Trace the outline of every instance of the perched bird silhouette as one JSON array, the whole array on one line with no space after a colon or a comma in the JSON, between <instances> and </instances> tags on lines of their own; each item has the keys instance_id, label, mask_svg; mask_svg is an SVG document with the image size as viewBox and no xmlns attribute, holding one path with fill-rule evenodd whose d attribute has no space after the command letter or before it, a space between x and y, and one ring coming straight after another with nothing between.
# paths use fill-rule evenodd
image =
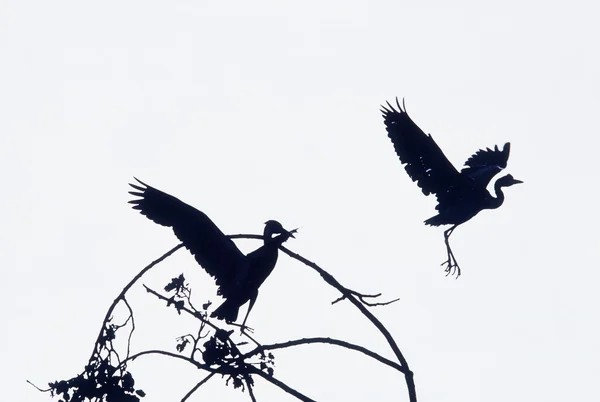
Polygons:
<instances>
[{"instance_id":1,"label":"perched bird silhouette","mask_svg":"<svg viewBox=\"0 0 600 402\"><path fill-rule=\"evenodd\" d=\"M436 209L439 213L423 222L431 226L453 225L444 232L444 236L448 259L441 265L445 265L447 274L456 272L460 276L460 269L449 243L449 238L456 227L472 218L484 209L495 209L502 205L505 199L502 188L523 182L514 178L510 174L500 178L494 183L495 198L485 189L492 178L507 166L510 148L510 143L506 143L501 151L496 145L494 149L479 150L465 162L465 167L459 172L449 161L430 135L426 135L412 120L406 112L406 107L401 107L396 97L397 111L389 102L381 109L388 134L398 156L410 178L415 181L425 195L435 194L438 202Z\"/></svg>"},{"instance_id":2,"label":"perched bird silhouette","mask_svg":"<svg viewBox=\"0 0 600 402\"><path fill-rule=\"evenodd\" d=\"M264 244L256 250L246 255L241 252L232 240L228 237L202 212L172 196L142 182L136 178L140 185L129 184L135 190L128 193L141 198L130 201L134 208L159 225L171 227L177 237L193 255L198 263L214 278L219 288L217 293L226 299L210 316L231 323L237 321L239 308L249 301L249 307L242 325L243 330L249 314L257 298L259 288L275 267L277 260L279 246L291 237L296 230L286 231L279 222L272 220L266 222L263 234ZM280 236L273 237L276 233Z\"/></svg>"}]
</instances>

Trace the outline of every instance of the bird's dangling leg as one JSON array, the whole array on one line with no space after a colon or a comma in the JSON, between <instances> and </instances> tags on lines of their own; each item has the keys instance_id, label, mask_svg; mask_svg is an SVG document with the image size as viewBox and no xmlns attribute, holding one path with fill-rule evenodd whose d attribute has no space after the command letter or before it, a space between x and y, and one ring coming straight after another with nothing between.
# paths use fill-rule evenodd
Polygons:
<instances>
[{"instance_id":1,"label":"bird's dangling leg","mask_svg":"<svg viewBox=\"0 0 600 402\"><path fill-rule=\"evenodd\" d=\"M444 232L444 236L448 259L440 265L446 265L445 271L448 275L456 273L456 279L461 275L461 271L457 261L453 253L449 243L449 238L453 231L457 225L454 225L449 229Z\"/></svg>"},{"instance_id":2,"label":"bird's dangling leg","mask_svg":"<svg viewBox=\"0 0 600 402\"><path fill-rule=\"evenodd\" d=\"M250 299L248 310L242 324L240 328L240 330L243 334L247 329L251 332L253 332L253 330L245 325L248 317L253 307L258 295L258 290L256 290Z\"/></svg>"}]
</instances>

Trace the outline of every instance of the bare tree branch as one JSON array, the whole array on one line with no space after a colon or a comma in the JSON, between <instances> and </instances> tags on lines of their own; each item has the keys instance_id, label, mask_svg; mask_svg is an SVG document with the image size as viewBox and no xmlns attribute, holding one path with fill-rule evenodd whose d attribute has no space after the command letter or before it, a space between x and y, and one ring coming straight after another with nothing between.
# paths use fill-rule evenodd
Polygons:
<instances>
[{"instance_id":1,"label":"bare tree branch","mask_svg":"<svg viewBox=\"0 0 600 402\"><path fill-rule=\"evenodd\" d=\"M134 284L147 272L153 267L164 260L178 250L183 247L183 244L179 244L164 254L156 260L152 262L138 273L123 289L117 297L113 302L109 308L106 314L100 331L94 346L94 351L90 357L89 361L93 360L95 355L99 352L97 349L100 342L103 336L106 325L110 320L115 308L120 301L123 300L125 295Z\"/></svg>"},{"instance_id":2,"label":"bare tree branch","mask_svg":"<svg viewBox=\"0 0 600 402\"><path fill-rule=\"evenodd\" d=\"M53 389L52 388L44 389L42 389L30 381L28 380L25 381L28 383L38 390L38 391L43 392L49 392Z\"/></svg>"},{"instance_id":3,"label":"bare tree branch","mask_svg":"<svg viewBox=\"0 0 600 402\"><path fill-rule=\"evenodd\" d=\"M182 398L181 402L185 402L192 394L204 384L217 373L212 372L214 373L211 373L198 383Z\"/></svg>"},{"instance_id":4,"label":"bare tree branch","mask_svg":"<svg viewBox=\"0 0 600 402\"><path fill-rule=\"evenodd\" d=\"M249 394L250 397L252 402L257 402L255 395L254 394L253 387L247 380L247 386Z\"/></svg>"},{"instance_id":5,"label":"bare tree branch","mask_svg":"<svg viewBox=\"0 0 600 402\"><path fill-rule=\"evenodd\" d=\"M413 373L409 368L408 363L399 348L394 339L385 326L358 300L330 274L314 263L282 246L280 248L289 256L307 265L317 271L326 282L337 289L369 319L373 323L386 339L398 360L405 370L404 372L409 394L409 398L410 402L417 402Z\"/></svg>"},{"instance_id":6,"label":"bare tree branch","mask_svg":"<svg viewBox=\"0 0 600 402\"><path fill-rule=\"evenodd\" d=\"M361 301L357 299L350 289L343 286L330 274L313 262L290 250L282 245L280 249L290 257L299 261L318 272L327 283L338 290L347 299L359 309L373 324L382 334L385 338L404 369L404 373L409 395L410 402L417 402L415 383L414 385L414 375L410 369L406 360L392 336L387 329L365 306ZM233 239L263 239L263 237L258 235L237 234L228 236Z\"/></svg>"},{"instance_id":7,"label":"bare tree branch","mask_svg":"<svg viewBox=\"0 0 600 402\"><path fill-rule=\"evenodd\" d=\"M136 353L123 361L117 369L130 362L142 356L149 355L161 355L173 358L187 362L195 366L196 368L204 370L215 373L218 371L205 364L203 364L195 360L183 355L161 350L148 350Z\"/></svg>"},{"instance_id":8,"label":"bare tree branch","mask_svg":"<svg viewBox=\"0 0 600 402\"><path fill-rule=\"evenodd\" d=\"M405 372L405 368L398 364L364 347L341 340L327 337L315 337L313 338L304 338L285 342L266 345L262 345L243 355L243 358L245 358L253 356L267 350L271 350L282 349L304 344L314 344L318 343L335 345L360 352L378 361L403 373Z\"/></svg>"},{"instance_id":9,"label":"bare tree branch","mask_svg":"<svg viewBox=\"0 0 600 402\"><path fill-rule=\"evenodd\" d=\"M248 370L254 374L260 376L267 381L277 386L289 394L294 396L298 399L305 402L316 402L316 401L304 395L298 391L292 388L286 384L272 376L270 376L258 369L252 366L248 366Z\"/></svg>"},{"instance_id":10,"label":"bare tree branch","mask_svg":"<svg viewBox=\"0 0 600 402\"><path fill-rule=\"evenodd\" d=\"M221 329L208 320L203 318L201 315L184 306L174 306L179 311L183 311L197 318L202 322L216 330ZM160 299L169 302L173 301L171 299L164 296L145 285L143 285L147 292L154 295Z\"/></svg>"},{"instance_id":11,"label":"bare tree branch","mask_svg":"<svg viewBox=\"0 0 600 402\"><path fill-rule=\"evenodd\" d=\"M383 302L378 302L372 303L364 299L371 298L377 298L381 296L381 293L371 295L369 294L363 294L350 289L347 289L351 294L355 296L364 304L370 307L381 306L389 305L401 299L397 298L389 301ZM332 305L337 303L347 298L344 294L330 304Z\"/></svg>"},{"instance_id":12,"label":"bare tree branch","mask_svg":"<svg viewBox=\"0 0 600 402\"><path fill-rule=\"evenodd\" d=\"M133 311L130 305L125 296L124 294L122 299L127 307L128 308L132 324L132 328L129 334L127 344L127 353L126 357L130 356L130 347L132 335L135 330L135 321Z\"/></svg>"}]
</instances>

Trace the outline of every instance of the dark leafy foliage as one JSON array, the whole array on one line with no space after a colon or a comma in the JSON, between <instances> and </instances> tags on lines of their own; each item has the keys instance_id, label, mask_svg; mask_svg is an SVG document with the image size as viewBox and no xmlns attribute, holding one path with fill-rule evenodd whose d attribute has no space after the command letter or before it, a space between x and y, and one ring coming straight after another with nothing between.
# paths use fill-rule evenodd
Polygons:
<instances>
[{"instance_id":1,"label":"dark leafy foliage","mask_svg":"<svg viewBox=\"0 0 600 402\"><path fill-rule=\"evenodd\" d=\"M106 360L102 360L96 363L88 365L83 373L69 380L62 380L49 384L52 396L58 396L60 402L83 402L85 401L96 402L104 401L109 402L139 402L141 397L146 396L143 390L134 388L135 382L131 373L124 371L117 370Z\"/></svg>"}]
</instances>

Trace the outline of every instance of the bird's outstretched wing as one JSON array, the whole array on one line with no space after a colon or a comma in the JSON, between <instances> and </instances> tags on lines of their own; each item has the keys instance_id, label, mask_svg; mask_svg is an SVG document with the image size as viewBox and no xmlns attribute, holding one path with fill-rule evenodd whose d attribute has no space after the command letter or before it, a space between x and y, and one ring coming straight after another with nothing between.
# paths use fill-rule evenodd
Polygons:
<instances>
[{"instance_id":1,"label":"bird's outstretched wing","mask_svg":"<svg viewBox=\"0 0 600 402\"><path fill-rule=\"evenodd\" d=\"M387 101L387 107L383 106L381 110L389 137L401 162L406 165L405 169L412 180L416 182L425 195L446 191L447 187L455 181L459 174L430 135L425 134L412 120L396 99L398 111Z\"/></svg>"},{"instance_id":2,"label":"bird's outstretched wing","mask_svg":"<svg viewBox=\"0 0 600 402\"><path fill-rule=\"evenodd\" d=\"M137 210L151 220L160 225L171 227L178 238L194 256L196 260L210 275L214 277L219 288L218 294L227 297L235 287L236 275L247 271L247 262L245 257L232 240L225 236L219 228L202 212L172 196L135 179L142 185L130 184L135 190L128 193L141 198L128 201Z\"/></svg>"},{"instance_id":3,"label":"bird's outstretched wing","mask_svg":"<svg viewBox=\"0 0 600 402\"><path fill-rule=\"evenodd\" d=\"M479 187L486 187L494 176L507 166L510 150L510 143L506 143L501 151L496 144L493 150L489 148L485 150L479 150L468 159L465 163L465 167L461 170L461 174L474 180Z\"/></svg>"}]
</instances>

